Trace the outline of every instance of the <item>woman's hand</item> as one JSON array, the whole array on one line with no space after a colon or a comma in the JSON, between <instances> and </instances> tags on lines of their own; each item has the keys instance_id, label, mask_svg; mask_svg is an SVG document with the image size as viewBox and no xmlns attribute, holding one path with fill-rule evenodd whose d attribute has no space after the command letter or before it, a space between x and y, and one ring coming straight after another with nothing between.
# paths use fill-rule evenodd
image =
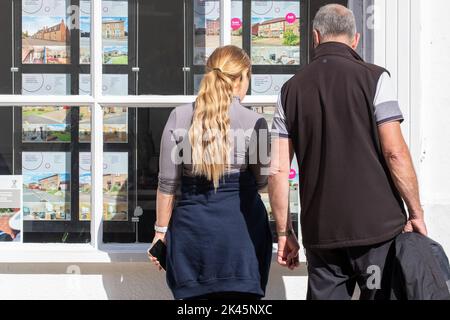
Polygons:
<instances>
[{"instance_id":1,"label":"woman's hand","mask_svg":"<svg viewBox=\"0 0 450 320\"><path fill-rule=\"evenodd\" d=\"M163 241L164 245L166 243L165 239L165 235L167 234L163 233L155 232L155 236L152 242L152 246L150 247L153 247L158 240L159 240ZM162 268L158 260L154 257L150 255L149 254L149 258L151 262L153 262L160 272L162 269Z\"/></svg>"}]
</instances>

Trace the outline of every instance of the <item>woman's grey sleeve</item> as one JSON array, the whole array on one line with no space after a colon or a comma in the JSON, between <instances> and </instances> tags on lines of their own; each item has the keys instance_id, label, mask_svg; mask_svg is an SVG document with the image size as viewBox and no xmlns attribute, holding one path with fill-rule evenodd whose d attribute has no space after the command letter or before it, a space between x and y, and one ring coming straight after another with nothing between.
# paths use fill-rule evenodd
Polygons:
<instances>
[{"instance_id":1,"label":"woman's grey sleeve","mask_svg":"<svg viewBox=\"0 0 450 320\"><path fill-rule=\"evenodd\" d=\"M182 172L182 163L179 163L178 159L173 159L171 154L179 154L172 151L179 148L174 134L176 130L176 112L174 109L171 113L164 129L161 141L159 164L158 190L164 194L175 195L181 180Z\"/></svg>"},{"instance_id":2,"label":"woman's grey sleeve","mask_svg":"<svg viewBox=\"0 0 450 320\"><path fill-rule=\"evenodd\" d=\"M266 187L268 183L269 172L270 166L270 135L267 122L264 118L259 118L255 125L254 131L250 139L249 150L249 168L253 173L256 179L257 187L260 190Z\"/></svg>"}]
</instances>

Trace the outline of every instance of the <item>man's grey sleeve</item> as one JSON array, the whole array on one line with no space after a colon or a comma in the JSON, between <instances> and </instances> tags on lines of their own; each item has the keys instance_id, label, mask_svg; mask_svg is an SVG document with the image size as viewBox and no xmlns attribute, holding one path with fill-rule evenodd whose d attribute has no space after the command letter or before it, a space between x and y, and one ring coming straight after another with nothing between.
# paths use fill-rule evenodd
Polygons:
<instances>
[{"instance_id":1,"label":"man's grey sleeve","mask_svg":"<svg viewBox=\"0 0 450 320\"><path fill-rule=\"evenodd\" d=\"M388 123L397 121L401 122L405 121L402 113L400 107L398 100L395 94L395 90L393 82L389 74L385 72L381 75L377 86L377 90L374 101L375 113L375 118L378 126Z\"/></svg>"},{"instance_id":2,"label":"man's grey sleeve","mask_svg":"<svg viewBox=\"0 0 450 320\"><path fill-rule=\"evenodd\" d=\"M290 138L290 136L287 124L286 117L281 100L281 93L278 97L277 103L272 126L272 136L282 138Z\"/></svg>"}]
</instances>

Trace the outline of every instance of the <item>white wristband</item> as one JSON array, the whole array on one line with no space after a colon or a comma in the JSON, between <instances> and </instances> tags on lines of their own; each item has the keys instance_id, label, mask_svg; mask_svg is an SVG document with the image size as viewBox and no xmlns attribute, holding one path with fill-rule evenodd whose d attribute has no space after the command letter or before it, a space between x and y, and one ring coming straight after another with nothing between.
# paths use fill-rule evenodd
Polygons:
<instances>
[{"instance_id":1,"label":"white wristband","mask_svg":"<svg viewBox=\"0 0 450 320\"><path fill-rule=\"evenodd\" d=\"M156 232L161 233L167 233L168 227L160 227L155 224L154 229Z\"/></svg>"}]
</instances>

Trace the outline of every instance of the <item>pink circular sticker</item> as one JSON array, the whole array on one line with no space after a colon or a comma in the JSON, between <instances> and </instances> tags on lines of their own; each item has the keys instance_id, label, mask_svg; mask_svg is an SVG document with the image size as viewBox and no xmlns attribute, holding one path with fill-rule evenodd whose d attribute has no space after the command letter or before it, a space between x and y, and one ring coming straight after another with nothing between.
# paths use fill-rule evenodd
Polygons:
<instances>
[{"instance_id":1,"label":"pink circular sticker","mask_svg":"<svg viewBox=\"0 0 450 320\"><path fill-rule=\"evenodd\" d=\"M297 174L295 170L293 169L290 170L289 179L292 180L296 177Z\"/></svg>"},{"instance_id":2,"label":"pink circular sticker","mask_svg":"<svg viewBox=\"0 0 450 320\"><path fill-rule=\"evenodd\" d=\"M295 14L293 13L288 13L285 18L286 22L290 24L293 24L296 20L297 18Z\"/></svg>"},{"instance_id":3,"label":"pink circular sticker","mask_svg":"<svg viewBox=\"0 0 450 320\"><path fill-rule=\"evenodd\" d=\"M242 26L242 22L241 19L237 18L232 18L231 23L231 27L233 31L239 30Z\"/></svg>"}]
</instances>

